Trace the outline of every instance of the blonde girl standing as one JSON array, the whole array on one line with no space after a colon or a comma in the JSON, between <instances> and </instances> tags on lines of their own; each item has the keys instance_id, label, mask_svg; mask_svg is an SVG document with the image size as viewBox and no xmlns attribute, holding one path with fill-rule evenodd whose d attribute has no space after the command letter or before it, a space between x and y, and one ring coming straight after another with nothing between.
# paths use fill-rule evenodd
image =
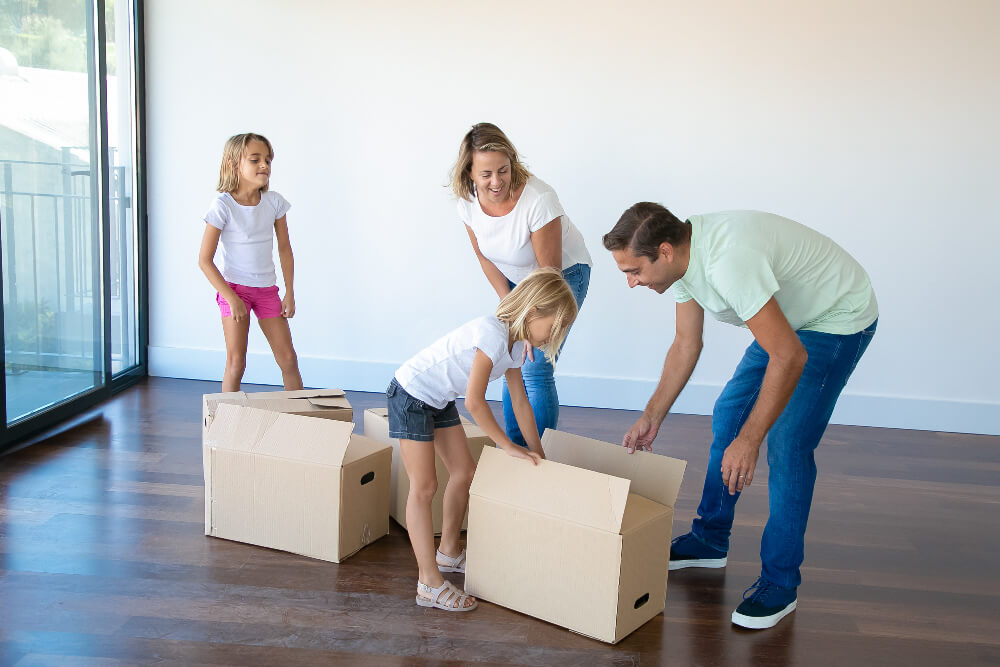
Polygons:
<instances>
[{"instance_id":1,"label":"blonde girl standing","mask_svg":"<svg viewBox=\"0 0 1000 667\"><path fill-rule=\"evenodd\" d=\"M226 392L239 390L245 367L250 320L248 312L254 312L281 370L284 389L293 390L303 386L287 320L295 315L293 283L294 263L289 239L286 215L290 205L284 197L268 188L274 152L270 142L260 134L246 133L230 137L225 144L216 196L205 216L206 225L199 254L199 266L217 292L216 299L221 314L227 357L222 389ZM285 298L279 298L272 252L275 237L285 286ZM224 250L224 267L221 273L213 261L220 239Z\"/></svg>"},{"instance_id":2,"label":"blonde girl standing","mask_svg":"<svg viewBox=\"0 0 1000 667\"><path fill-rule=\"evenodd\" d=\"M466 557L459 540L475 467L455 403L456 397L465 393L465 405L479 427L507 454L535 464L545 456L520 372L526 344L540 348L549 359L556 354L576 316L578 307L571 288L558 270L550 268L532 272L501 300L494 314L472 320L424 349L398 369L387 390L390 437L399 438L401 455L411 484L406 509L407 528L418 565L417 605L458 612L473 610L478 602L442 577L441 572L464 572ZM527 449L515 444L498 424L485 398L487 384L503 375L506 380L514 413L527 442ZM435 550L430 503L437 490L435 451L450 473L443 500L443 522L439 549Z\"/></svg>"}]
</instances>

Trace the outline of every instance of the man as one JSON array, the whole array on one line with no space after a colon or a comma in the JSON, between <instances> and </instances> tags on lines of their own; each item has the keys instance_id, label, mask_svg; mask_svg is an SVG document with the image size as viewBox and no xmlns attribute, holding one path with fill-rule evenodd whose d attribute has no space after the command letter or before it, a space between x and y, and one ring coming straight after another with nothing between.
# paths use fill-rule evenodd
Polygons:
<instances>
[{"instance_id":1,"label":"man","mask_svg":"<svg viewBox=\"0 0 1000 667\"><path fill-rule=\"evenodd\" d=\"M814 451L829 421L839 395L874 334L879 312L866 271L834 241L800 224L775 215L752 211L736 211L693 216L683 223L661 205L645 202L630 207L603 240L631 287L646 286L661 294L672 286L676 304L676 335L668 351L659 382L643 413L622 440L631 452L650 448L664 418L693 372L701 351L705 311L720 321L748 328L755 338L713 407L713 439L701 502L690 532L672 541L669 568L725 567L736 501L744 488L752 483L762 441L767 434L769 513L761 544L762 572L731 617L734 624L753 629L770 628L795 609L806 527L816 476Z\"/></svg>"}]
</instances>

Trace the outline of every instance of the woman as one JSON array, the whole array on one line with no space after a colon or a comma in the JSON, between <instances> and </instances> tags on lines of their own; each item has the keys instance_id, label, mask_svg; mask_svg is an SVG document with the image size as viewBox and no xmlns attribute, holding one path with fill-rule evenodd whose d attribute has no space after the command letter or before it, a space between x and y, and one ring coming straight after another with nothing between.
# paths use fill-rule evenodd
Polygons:
<instances>
[{"instance_id":1,"label":"woman","mask_svg":"<svg viewBox=\"0 0 1000 667\"><path fill-rule=\"evenodd\" d=\"M588 290L592 261L581 234L565 214L554 190L527 170L509 139L498 127L489 123L480 123L473 126L461 142L458 158L452 170L452 188L458 200L458 216L465 223L473 249L488 280L501 299L532 271L541 267L554 267L560 270L572 289L578 305L582 305ZM537 349L529 348L521 373L539 433L557 426L559 403L554 378L554 368ZM506 382L503 388L503 404L506 432L512 441L524 447L528 445L521 433L514 414Z\"/></svg>"}]
</instances>

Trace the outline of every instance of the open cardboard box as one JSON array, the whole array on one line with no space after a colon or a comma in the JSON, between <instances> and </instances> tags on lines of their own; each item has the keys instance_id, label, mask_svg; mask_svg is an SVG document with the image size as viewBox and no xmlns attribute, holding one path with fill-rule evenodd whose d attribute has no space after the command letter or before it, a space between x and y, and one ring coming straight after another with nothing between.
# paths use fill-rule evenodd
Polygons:
<instances>
[{"instance_id":1,"label":"open cardboard box","mask_svg":"<svg viewBox=\"0 0 1000 667\"><path fill-rule=\"evenodd\" d=\"M219 405L225 403L284 413L353 422L353 410L342 389L305 389L289 391L257 392L248 393L240 391L203 395L203 438L209 427Z\"/></svg>"},{"instance_id":2,"label":"open cardboard box","mask_svg":"<svg viewBox=\"0 0 1000 667\"><path fill-rule=\"evenodd\" d=\"M355 424L337 420L313 418L224 403L220 403L203 442L207 535L253 544L338 563L371 542L387 534L391 448L370 438L352 434Z\"/></svg>"},{"instance_id":3,"label":"open cardboard box","mask_svg":"<svg viewBox=\"0 0 1000 667\"><path fill-rule=\"evenodd\" d=\"M536 466L495 449L483 450L471 488L465 590L472 595L609 643L616 643L664 610L673 509L687 462L638 450L631 455L621 446L547 429L542 440L547 459Z\"/></svg>"},{"instance_id":4,"label":"open cardboard box","mask_svg":"<svg viewBox=\"0 0 1000 667\"><path fill-rule=\"evenodd\" d=\"M372 408L364 412L364 427L365 435L392 446L391 481L389 511L390 516L406 529L405 511L410 486L408 476L400 454L398 439L389 437L387 408ZM443 496L449 475L443 462L435 453L435 464L438 482L438 488L432 501L432 514L434 535L440 535L442 526L443 506ZM463 417L462 421L473 460L478 461L484 447L495 446L493 442L478 426ZM468 515L461 526L467 529Z\"/></svg>"}]
</instances>

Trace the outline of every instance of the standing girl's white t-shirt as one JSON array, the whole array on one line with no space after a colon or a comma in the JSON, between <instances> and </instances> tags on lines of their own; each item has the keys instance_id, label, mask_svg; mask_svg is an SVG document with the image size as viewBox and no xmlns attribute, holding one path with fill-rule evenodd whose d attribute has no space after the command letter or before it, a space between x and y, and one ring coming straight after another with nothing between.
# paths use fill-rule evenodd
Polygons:
<instances>
[{"instance_id":1,"label":"standing girl's white t-shirt","mask_svg":"<svg viewBox=\"0 0 1000 667\"><path fill-rule=\"evenodd\" d=\"M503 216L490 216L483 211L476 195L470 200L459 200L457 204L459 218L474 231L481 254L488 259L512 282L517 284L539 267L531 241L531 233L537 231L557 218L561 219L562 235L562 268L565 269L576 264L592 265L592 261L581 234L565 213L554 190L535 176L530 176L512 211Z\"/></svg>"},{"instance_id":2,"label":"standing girl's white t-shirt","mask_svg":"<svg viewBox=\"0 0 1000 667\"><path fill-rule=\"evenodd\" d=\"M245 206L237 203L230 193L220 193L213 201L204 219L207 223L221 230L220 239L223 245L224 266L222 274L226 281L250 287L270 287L277 284L273 256L274 222L284 216L290 208L289 202L276 191L261 192L260 202L254 206Z\"/></svg>"},{"instance_id":3,"label":"standing girl's white t-shirt","mask_svg":"<svg viewBox=\"0 0 1000 667\"><path fill-rule=\"evenodd\" d=\"M441 409L466 391L476 350L480 350L489 357L493 364L489 380L496 380L509 369L522 366L524 341L518 341L508 350L509 326L493 315L478 318L467 323L438 340L403 364L395 373L395 377L400 386L413 397L437 409Z\"/></svg>"}]
</instances>

